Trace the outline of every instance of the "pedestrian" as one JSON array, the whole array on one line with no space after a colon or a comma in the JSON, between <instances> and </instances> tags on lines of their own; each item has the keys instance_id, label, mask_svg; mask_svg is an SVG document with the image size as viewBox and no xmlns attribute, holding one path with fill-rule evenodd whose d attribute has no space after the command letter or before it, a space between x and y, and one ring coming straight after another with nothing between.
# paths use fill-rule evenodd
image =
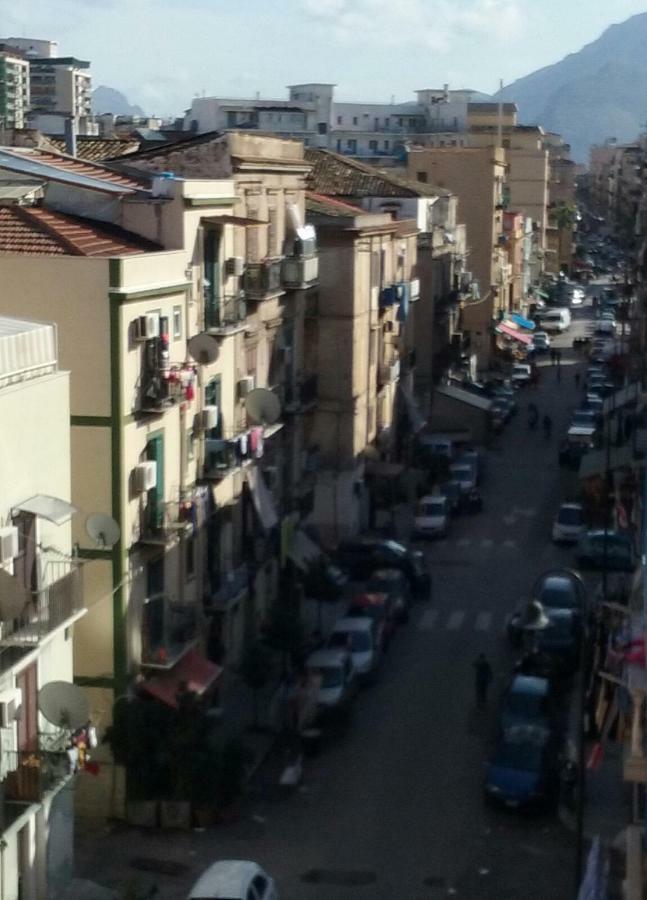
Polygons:
<instances>
[{"instance_id":1,"label":"pedestrian","mask_svg":"<svg viewBox=\"0 0 647 900\"><path fill-rule=\"evenodd\" d=\"M576 371L574 375L575 386L579 389L581 380L581 375L579 371Z\"/></svg>"},{"instance_id":2,"label":"pedestrian","mask_svg":"<svg viewBox=\"0 0 647 900\"><path fill-rule=\"evenodd\" d=\"M556 350L556 357L557 367L561 366L561 350Z\"/></svg>"},{"instance_id":3,"label":"pedestrian","mask_svg":"<svg viewBox=\"0 0 647 900\"><path fill-rule=\"evenodd\" d=\"M551 365L555 366L556 356L556 351L553 347L550 352L551 361Z\"/></svg>"},{"instance_id":4,"label":"pedestrian","mask_svg":"<svg viewBox=\"0 0 647 900\"><path fill-rule=\"evenodd\" d=\"M493 677L492 669L484 653L480 653L473 664L475 672L475 686L476 702L478 707L483 707L487 700L488 689Z\"/></svg>"}]
</instances>

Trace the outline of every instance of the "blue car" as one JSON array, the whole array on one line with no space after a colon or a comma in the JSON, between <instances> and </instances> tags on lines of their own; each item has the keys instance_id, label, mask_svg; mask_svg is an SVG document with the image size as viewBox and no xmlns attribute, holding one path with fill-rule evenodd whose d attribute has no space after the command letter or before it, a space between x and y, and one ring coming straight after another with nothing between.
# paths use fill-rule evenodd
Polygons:
<instances>
[{"instance_id":1,"label":"blue car","mask_svg":"<svg viewBox=\"0 0 647 900\"><path fill-rule=\"evenodd\" d=\"M505 732L493 756L488 764L484 787L486 800L510 809L519 810L541 809L552 805L558 797L559 783L559 768L558 745L556 738L546 729L530 725L516 725Z\"/></svg>"},{"instance_id":2,"label":"blue car","mask_svg":"<svg viewBox=\"0 0 647 900\"><path fill-rule=\"evenodd\" d=\"M500 724L503 734L518 725L532 725L544 730L549 730L551 725L550 716L551 712L550 691L550 685L548 680L540 677L519 674L514 676L505 695L501 712Z\"/></svg>"}]
</instances>

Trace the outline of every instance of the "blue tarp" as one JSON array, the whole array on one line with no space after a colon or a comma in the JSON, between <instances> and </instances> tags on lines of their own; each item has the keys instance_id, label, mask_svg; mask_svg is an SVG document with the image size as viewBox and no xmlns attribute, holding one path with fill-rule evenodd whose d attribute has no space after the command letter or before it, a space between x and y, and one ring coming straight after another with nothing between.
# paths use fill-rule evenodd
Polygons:
<instances>
[{"instance_id":1,"label":"blue tarp","mask_svg":"<svg viewBox=\"0 0 647 900\"><path fill-rule=\"evenodd\" d=\"M513 322L518 325L525 328L530 330L534 330L535 326L534 322L525 318L520 315L516 314L512 314L510 317Z\"/></svg>"}]
</instances>

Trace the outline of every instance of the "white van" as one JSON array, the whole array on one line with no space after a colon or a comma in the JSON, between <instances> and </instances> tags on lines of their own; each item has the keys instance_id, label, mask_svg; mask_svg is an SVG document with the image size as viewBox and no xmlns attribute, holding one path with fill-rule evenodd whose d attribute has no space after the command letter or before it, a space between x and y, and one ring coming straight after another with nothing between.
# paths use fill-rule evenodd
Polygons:
<instances>
[{"instance_id":1,"label":"white van","mask_svg":"<svg viewBox=\"0 0 647 900\"><path fill-rule=\"evenodd\" d=\"M562 332L567 330L571 323L571 316L569 310L560 308L561 309L552 309L542 313L540 318L542 330L543 329L549 332L553 331Z\"/></svg>"}]
</instances>

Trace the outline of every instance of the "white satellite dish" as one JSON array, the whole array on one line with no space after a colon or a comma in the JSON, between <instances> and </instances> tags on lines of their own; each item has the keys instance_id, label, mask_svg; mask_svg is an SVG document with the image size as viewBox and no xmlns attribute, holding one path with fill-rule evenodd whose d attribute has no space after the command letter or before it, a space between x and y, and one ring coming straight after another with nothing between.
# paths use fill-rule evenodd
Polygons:
<instances>
[{"instance_id":1,"label":"white satellite dish","mask_svg":"<svg viewBox=\"0 0 647 900\"><path fill-rule=\"evenodd\" d=\"M98 548L111 549L118 541L120 537L120 529L118 524L113 518L106 514L100 513L95 513L88 516L85 523L86 532Z\"/></svg>"},{"instance_id":2,"label":"white satellite dish","mask_svg":"<svg viewBox=\"0 0 647 900\"><path fill-rule=\"evenodd\" d=\"M250 418L256 423L260 425L271 425L277 422L281 413L281 405L277 396L271 390L260 388L252 390L246 397L245 402L246 410Z\"/></svg>"},{"instance_id":3,"label":"white satellite dish","mask_svg":"<svg viewBox=\"0 0 647 900\"><path fill-rule=\"evenodd\" d=\"M73 683L62 681L53 681L44 685L38 693L38 702L40 711L46 720L58 727L68 729L73 731L86 725L90 719L90 707L88 698L82 689Z\"/></svg>"},{"instance_id":4,"label":"white satellite dish","mask_svg":"<svg viewBox=\"0 0 647 900\"><path fill-rule=\"evenodd\" d=\"M19 617L23 610L29 599L29 593L17 578L0 569L0 621L10 621Z\"/></svg>"},{"instance_id":5,"label":"white satellite dish","mask_svg":"<svg viewBox=\"0 0 647 900\"><path fill-rule=\"evenodd\" d=\"M213 336L205 332L203 332L191 338L187 343L188 352L195 361L204 365L212 363L218 358L219 352L219 347L217 339Z\"/></svg>"}]
</instances>

